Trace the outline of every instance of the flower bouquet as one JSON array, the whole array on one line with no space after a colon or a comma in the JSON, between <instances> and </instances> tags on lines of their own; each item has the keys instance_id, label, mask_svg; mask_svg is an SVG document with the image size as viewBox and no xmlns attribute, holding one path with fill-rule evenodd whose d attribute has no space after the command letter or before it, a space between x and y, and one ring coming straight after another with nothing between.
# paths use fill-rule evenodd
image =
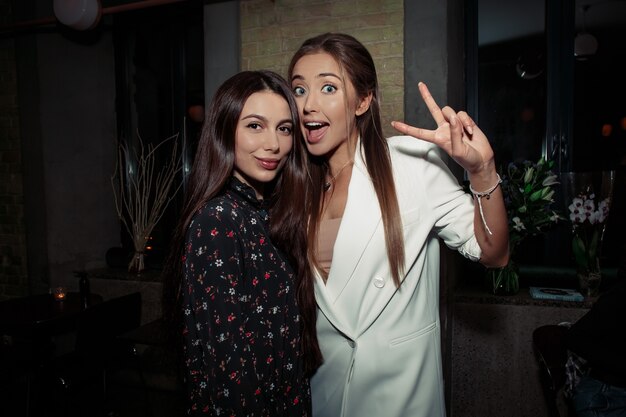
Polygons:
<instances>
[{"instance_id":1,"label":"flower bouquet","mask_svg":"<svg viewBox=\"0 0 626 417\"><path fill-rule=\"evenodd\" d=\"M588 296L594 296L598 294L601 277L600 268L600 254L603 237L606 229L606 222L609 214L614 180L614 172L609 171L602 173L565 173L572 197L566 201L571 201L568 207L570 220L572 225L572 253L576 265L580 288L583 293ZM594 176L597 177L595 182L599 184L598 193L594 192Z\"/></svg>"},{"instance_id":2,"label":"flower bouquet","mask_svg":"<svg viewBox=\"0 0 626 417\"><path fill-rule=\"evenodd\" d=\"M510 163L503 175L502 189L509 222L509 241L510 259L509 264L501 268L490 268L487 273L491 288L494 294L516 294L519 289L519 279L518 268L513 257L516 248L526 237L539 235L563 218L552 208L554 201L555 188L559 183L557 176L552 171L555 162L545 160L542 156L537 163L527 161Z\"/></svg>"}]
</instances>

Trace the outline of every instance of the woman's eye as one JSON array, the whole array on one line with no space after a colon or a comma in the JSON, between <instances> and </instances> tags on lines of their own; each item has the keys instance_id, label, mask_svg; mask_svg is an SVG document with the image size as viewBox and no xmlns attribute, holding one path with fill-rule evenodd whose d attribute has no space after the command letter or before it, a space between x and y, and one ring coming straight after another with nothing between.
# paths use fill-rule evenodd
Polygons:
<instances>
[{"instance_id":1,"label":"woman's eye","mask_svg":"<svg viewBox=\"0 0 626 417\"><path fill-rule=\"evenodd\" d=\"M289 125L279 126L279 131L287 135L291 135L293 130L292 126Z\"/></svg>"},{"instance_id":2,"label":"woman's eye","mask_svg":"<svg viewBox=\"0 0 626 417\"><path fill-rule=\"evenodd\" d=\"M322 86L322 91L325 93L332 93L336 91L337 90L335 86L329 84Z\"/></svg>"},{"instance_id":3,"label":"woman's eye","mask_svg":"<svg viewBox=\"0 0 626 417\"><path fill-rule=\"evenodd\" d=\"M295 87L293 90L295 96L300 96L304 95L305 91L303 87Z\"/></svg>"},{"instance_id":4,"label":"woman's eye","mask_svg":"<svg viewBox=\"0 0 626 417\"><path fill-rule=\"evenodd\" d=\"M261 125L259 123L255 122L252 122L247 125L248 128L256 130L261 128Z\"/></svg>"}]
</instances>

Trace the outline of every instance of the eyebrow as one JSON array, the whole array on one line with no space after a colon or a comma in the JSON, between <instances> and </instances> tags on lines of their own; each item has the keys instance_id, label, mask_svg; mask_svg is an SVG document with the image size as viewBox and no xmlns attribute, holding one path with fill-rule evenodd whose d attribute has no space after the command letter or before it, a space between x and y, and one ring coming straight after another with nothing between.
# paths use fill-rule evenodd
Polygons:
<instances>
[{"instance_id":1,"label":"eyebrow","mask_svg":"<svg viewBox=\"0 0 626 417\"><path fill-rule=\"evenodd\" d=\"M240 120L253 119L259 119L265 122L267 122L267 118L263 116L256 114L250 114L240 118L242 119Z\"/></svg>"},{"instance_id":2,"label":"eyebrow","mask_svg":"<svg viewBox=\"0 0 626 417\"><path fill-rule=\"evenodd\" d=\"M320 73L314 78L332 77L336 78L340 81L342 80L341 77L334 73L329 73ZM303 76L296 74L292 76L292 81L297 80L295 79L302 80L305 78Z\"/></svg>"},{"instance_id":3,"label":"eyebrow","mask_svg":"<svg viewBox=\"0 0 626 417\"><path fill-rule=\"evenodd\" d=\"M250 114L241 118L241 120L254 119L259 119L267 123L268 119L264 116L256 114ZM281 120L276 124L281 125L287 123L291 123L293 126L294 122L293 119L288 118L286 119Z\"/></svg>"}]
</instances>

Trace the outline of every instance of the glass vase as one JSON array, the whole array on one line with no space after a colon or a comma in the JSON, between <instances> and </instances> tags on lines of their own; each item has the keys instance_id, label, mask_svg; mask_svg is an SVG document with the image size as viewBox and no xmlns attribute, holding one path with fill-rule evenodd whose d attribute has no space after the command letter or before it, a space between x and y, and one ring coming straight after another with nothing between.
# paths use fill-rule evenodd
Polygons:
<instances>
[{"instance_id":1,"label":"glass vase","mask_svg":"<svg viewBox=\"0 0 626 417\"><path fill-rule=\"evenodd\" d=\"M513 260L509 260L509 263L505 266L501 268L491 268L487 270L487 281L486 283L490 291L495 295L516 295L519 291L519 267Z\"/></svg>"},{"instance_id":2,"label":"glass vase","mask_svg":"<svg viewBox=\"0 0 626 417\"><path fill-rule=\"evenodd\" d=\"M601 282L601 275L600 271L577 271L577 275L579 286L580 292L586 297L595 297L599 295L599 291Z\"/></svg>"},{"instance_id":3,"label":"glass vase","mask_svg":"<svg viewBox=\"0 0 626 417\"><path fill-rule=\"evenodd\" d=\"M562 174L562 182L565 200L565 209L569 216L572 226L572 258L576 266L578 282L580 291L585 297L594 297L598 295L601 281L600 257L614 190L615 176L615 171L599 171L595 172L571 172Z\"/></svg>"}]
</instances>

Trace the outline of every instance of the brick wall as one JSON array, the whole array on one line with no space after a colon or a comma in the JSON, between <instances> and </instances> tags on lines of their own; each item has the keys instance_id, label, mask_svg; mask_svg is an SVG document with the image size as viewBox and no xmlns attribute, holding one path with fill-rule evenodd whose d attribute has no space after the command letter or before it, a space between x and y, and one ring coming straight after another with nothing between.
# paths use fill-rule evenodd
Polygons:
<instances>
[{"instance_id":1,"label":"brick wall","mask_svg":"<svg viewBox=\"0 0 626 417\"><path fill-rule=\"evenodd\" d=\"M17 87L14 42L11 37L0 38L0 299L25 294L28 289L27 277L25 231L23 219L23 195L21 165L21 147L19 131L19 119L17 101ZM11 22L11 13L10 0L0 0L0 24L6 24Z\"/></svg>"},{"instance_id":2,"label":"brick wall","mask_svg":"<svg viewBox=\"0 0 626 417\"><path fill-rule=\"evenodd\" d=\"M247 0L241 2L241 70L258 69L271 69L285 76L291 56L305 39L324 32L343 32L354 36L366 46L374 58L379 78L384 132L387 137L398 133L390 125L391 120L404 120L404 95L403 32L404 9L402 0L342 0L338 1L320 0Z\"/></svg>"}]
</instances>

